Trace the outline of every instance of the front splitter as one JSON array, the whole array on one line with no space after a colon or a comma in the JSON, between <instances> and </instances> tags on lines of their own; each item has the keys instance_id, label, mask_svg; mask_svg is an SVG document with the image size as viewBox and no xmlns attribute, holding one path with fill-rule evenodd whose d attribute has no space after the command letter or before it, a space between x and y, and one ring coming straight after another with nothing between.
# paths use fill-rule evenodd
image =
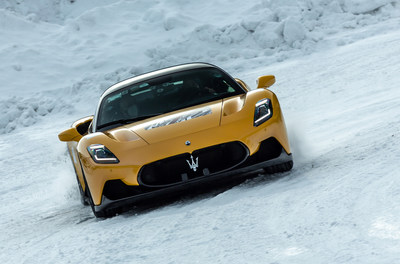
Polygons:
<instances>
[{"instance_id":1,"label":"front splitter","mask_svg":"<svg viewBox=\"0 0 400 264\"><path fill-rule=\"evenodd\" d=\"M103 195L101 205L94 205L94 210L97 212L123 207L134 206L147 201L157 198L176 196L183 194L191 189L205 187L212 184L214 186L218 183L222 183L237 180L245 177L243 174L264 168L292 161L292 154L287 154L283 149L279 157L272 159L248 166L223 172L200 177L183 182L178 183L175 185L163 188L154 188L154 190L149 190L148 192L116 200L111 200Z\"/></svg>"}]
</instances>

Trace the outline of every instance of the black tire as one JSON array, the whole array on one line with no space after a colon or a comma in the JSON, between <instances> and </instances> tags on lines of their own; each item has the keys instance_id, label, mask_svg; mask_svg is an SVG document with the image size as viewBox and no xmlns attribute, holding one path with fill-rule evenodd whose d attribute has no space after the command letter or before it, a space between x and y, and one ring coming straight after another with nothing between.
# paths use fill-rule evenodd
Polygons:
<instances>
[{"instance_id":1,"label":"black tire","mask_svg":"<svg viewBox=\"0 0 400 264\"><path fill-rule=\"evenodd\" d=\"M89 205L89 199L85 190L84 192L81 184L78 178L77 177L79 191L80 193L80 199L81 203L85 206Z\"/></svg>"},{"instance_id":2,"label":"black tire","mask_svg":"<svg viewBox=\"0 0 400 264\"><path fill-rule=\"evenodd\" d=\"M80 198L81 204L85 206L89 205L89 202L88 197L86 191L83 191L83 188L79 180L79 178L74 165L73 164L75 175L76 175L76 179L77 181L80 194ZM83 175L83 171L82 169L82 173Z\"/></svg>"},{"instance_id":3,"label":"black tire","mask_svg":"<svg viewBox=\"0 0 400 264\"><path fill-rule=\"evenodd\" d=\"M293 161L289 161L281 164L273 165L269 167L264 168L264 171L269 174L277 173L281 172L285 172L291 170L293 167Z\"/></svg>"},{"instance_id":4,"label":"black tire","mask_svg":"<svg viewBox=\"0 0 400 264\"><path fill-rule=\"evenodd\" d=\"M77 175L77 179L81 196L81 203L85 205L90 205L91 208L93 213L97 218L102 217L107 217L106 214L102 211L96 212L95 207L90 191L89 187L86 180L85 174L83 170L82 164L79 159L79 161L81 166L82 174L84 181L85 186L85 190L84 192Z\"/></svg>"},{"instance_id":5,"label":"black tire","mask_svg":"<svg viewBox=\"0 0 400 264\"><path fill-rule=\"evenodd\" d=\"M95 206L91 195L89 187L86 180L85 176L83 175L84 180L86 188L86 192L89 205L90 204L92 211L96 218L107 218L115 216L118 213L120 213L120 209L118 208L110 208L99 211L97 211L95 210Z\"/></svg>"},{"instance_id":6,"label":"black tire","mask_svg":"<svg viewBox=\"0 0 400 264\"><path fill-rule=\"evenodd\" d=\"M104 216L103 211L100 211L96 212L95 207L90 191L89 187L86 180L85 175L84 177L84 181L86 188L86 192L88 199L89 204L95 217L99 218L100 217L105 217L105 214Z\"/></svg>"}]
</instances>

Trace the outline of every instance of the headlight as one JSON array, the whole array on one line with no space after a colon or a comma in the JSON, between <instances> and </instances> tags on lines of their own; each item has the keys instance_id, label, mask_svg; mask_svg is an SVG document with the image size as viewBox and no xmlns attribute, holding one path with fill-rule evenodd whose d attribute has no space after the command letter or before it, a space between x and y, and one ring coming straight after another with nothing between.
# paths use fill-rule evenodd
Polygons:
<instances>
[{"instance_id":1,"label":"headlight","mask_svg":"<svg viewBox=\"0 0 400 264\"><path fill-rule=\"evenodd\" d=\"M271 100L267 98L266 98L257 102L255 106L254 121L254 126L256 127L262 124L271 118L273 113L272 111L272 107Z\"/></svg>"},{"instance_id":2,"label":"headlight","mask_svg":"<svg viewBox=\"0 0 400 264\"><path fill-rule=\"evenodd\" d=\"M87 149L93 160L97 163L103 163L107 164L114 163L119 163L119 161L115 155L103 145L99 144L92 144L94 145L90 145Z\"/></svg>"}]
</instances>

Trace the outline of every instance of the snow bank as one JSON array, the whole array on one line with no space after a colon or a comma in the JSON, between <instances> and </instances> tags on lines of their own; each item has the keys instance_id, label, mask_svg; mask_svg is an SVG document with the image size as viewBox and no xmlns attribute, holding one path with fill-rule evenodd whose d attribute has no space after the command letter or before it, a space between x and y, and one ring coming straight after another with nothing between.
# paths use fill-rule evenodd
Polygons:
<instances>
[{"instance_id":1,"label":"snow bank","mask_svg":"<svg viewBox=\"0 0 400 264\"><path fill-rule=\"evenodd\" d=\"M69 112L71 105L66 104L61 100L49 97L45 98L41 97L35 97L27 99L22 98L18 97L13 97L9 99L4 101L0 101L0 134L7 133L12 131L18 127L27 127L32 125L36 123L42 117L48 116L53 112L57 113L62 111Z\"/></svg>"},{"instance_id":2,"label":"snow bank","mask_svg":"<svg viewBox=\"0 0 400 264\"><path fill-rule=\"evenodd\" d=\"M379 12L380 10L379 9L385 6L396 3L396 1L390 0L371 0L367 1L361 0L345 0L343 5L345 10L357 15L358 14L370 14L374 12Z\"/></svg>"},{"instance_id":3,"label":"snow bank","mask_svg":"<svg viewBox=\"0 0 400 264\"><path fill-rule=\"evenodd\" d=\"M19 14L31 20L38 22L40 21L45 22L63 24L65 20L69 18L78 16L85 11L94 7L113 3L116 1L108 0L46 0L37 0L33 1L29 0L2 0L0 3L0 8Z\"/></svg>"},{"instance_id":4,"label":"snow bank","mask_svg":"<svg viewBox=\"0 0 400 264\"><path fill-rule=\"evenodd\" d=\"M194 60L204 60L228 67L234 66L232 70L237 71L241 70L241 61L259 57L258 63L273 63L289 56L308 54L316 50L328 47L324 41L329 36L338 32L342 32L374 24L380 21L399 15L399 5L392 1L326 1L266 0L258 4L248 5L242 15L236 19L224 24L216 23L207 23L197 26L187 34L183 34L178 41L172 42L170 46L159 45L145 52L151 60L153 67L164 66L175 63ZM339 42L329 44L335 46L343 43ZM353 41L360 37L356 36Z\"/></svg>"},{"instance_id":5,"label":"snow bank","mask_svg":"<svg viewBox=\"0 0 400 264\"><path fill-rule=\"evenodd\" d=\"M285 0L263 0L255 3L236 0L227 2L221 0L210 2L183 1L177 0L166 3L154 0L122 1L101 0L69 1L56 0L20 1L5 0L0 2L0 30L5 40L0 45L0 54L2 58L0 82L4 84L1 88L1 114L0 133L7 133L21 126L28 126L44 116L51 115L60 111L65 111L66 107L57 107L57 102L74 107L86 115L90 114L99 96L108 86L127 77L170 65L194 61L206 61L221 66L239 78L241 71L281 61L287 58L311 53L315 51L349 43L368 36L352 33L357 29L372 25L399 15L400 9L398 1L380 0L367 1L355 0ZM48 98L43 110L32 103L42 97ZM48 90L63 91L67 94L54 93L50 96ZM334 37L337 32L348 35L344 37ZM93 107L89 109L88 101Z\"/></svg>"}]
</instances>

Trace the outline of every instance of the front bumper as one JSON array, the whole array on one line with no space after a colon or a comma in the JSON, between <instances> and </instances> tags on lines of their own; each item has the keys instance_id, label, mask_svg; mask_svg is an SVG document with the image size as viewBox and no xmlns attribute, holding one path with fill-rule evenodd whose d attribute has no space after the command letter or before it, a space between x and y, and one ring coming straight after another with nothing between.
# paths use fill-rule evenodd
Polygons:
<instances>
[{"instance_id":1,"label":"front bumper","mask_svg":"<svg viewBox=\"0 0 400 264\"><path fill-rule=\"evenodd\" d=\"M292 154L287 154L283 148L279 156L268 160L259 162L255 157L250 156L246 162L241 166L232 170L226 171L219 173L211 174L186 181L170 186L162 188L149 188L141 186L128 186L119 181L118 182L123 197L116 196L111 199L103 194L102 199L102 204L93 206L95 211L99 212L117 208L124 208L141 204L152 199L159 199L163 197L177 196L178 195L188 191L191 189L210 186L214 186L219 183L228 182L236 180L244 177L244 173L255 171L264 168L285 163L292 161Z\"/></svg>"}]
</instances>

